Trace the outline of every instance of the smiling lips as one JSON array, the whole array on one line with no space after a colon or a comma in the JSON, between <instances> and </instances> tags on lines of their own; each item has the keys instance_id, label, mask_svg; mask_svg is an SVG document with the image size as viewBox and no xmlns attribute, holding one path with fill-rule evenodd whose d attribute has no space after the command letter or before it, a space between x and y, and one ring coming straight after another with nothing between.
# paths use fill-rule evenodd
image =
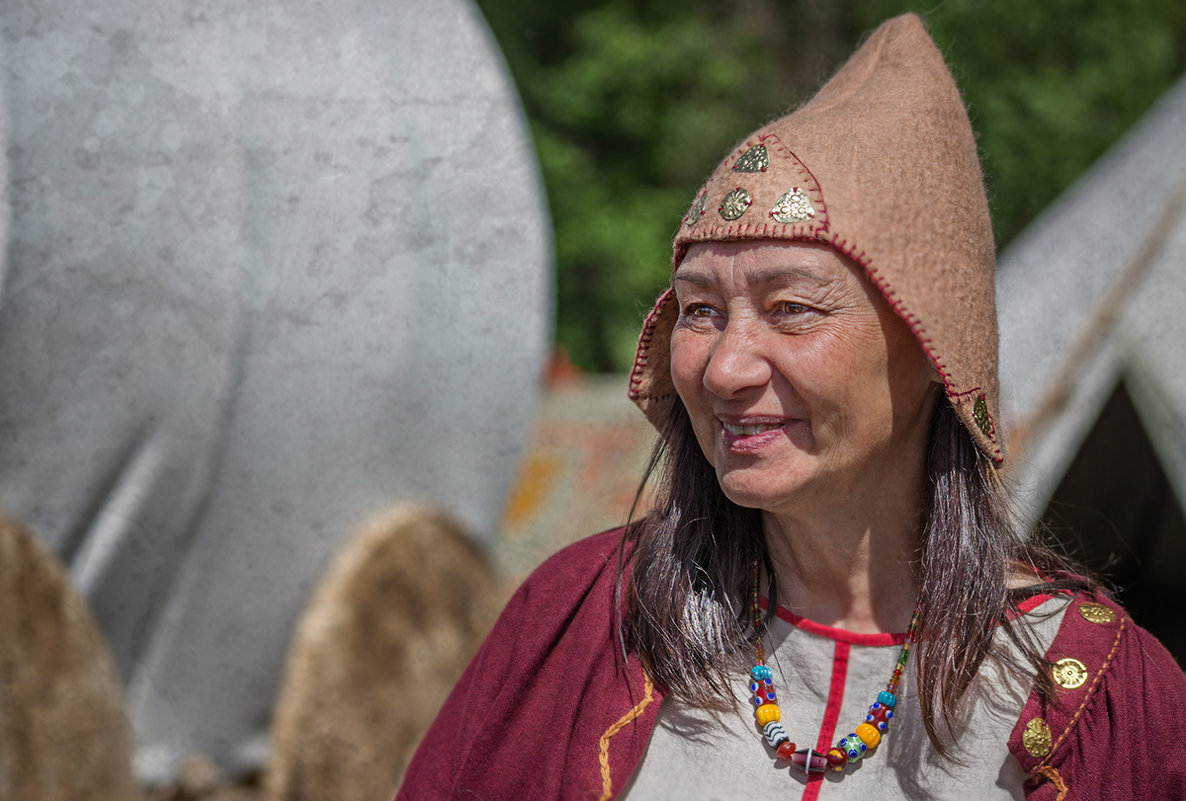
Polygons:
<instances>
[{"instance_id":1,"label":"smiling lips","mask_svg":"<svg viewBox=\"0 0 1186 801\"><path fill-rule=\"evenodd\" d=\"M731 451L739 453L755 453L785 436L785 427L793 420L781 419L748 420L744 422L722 420L718 418L722 429L723 444Z\"/></svg>"},{"instance_id":2,"label":"smiling lips","mask_svg":"<svg viewBox=\"0 0 1186 801\"><path fill-rule=\"evenodd\" d=\"M782 423L742 424L727 423L722 421L722 426L727 433L735 437L748 436L752 436L781 428Z\"/></svg>"}]
</instances>

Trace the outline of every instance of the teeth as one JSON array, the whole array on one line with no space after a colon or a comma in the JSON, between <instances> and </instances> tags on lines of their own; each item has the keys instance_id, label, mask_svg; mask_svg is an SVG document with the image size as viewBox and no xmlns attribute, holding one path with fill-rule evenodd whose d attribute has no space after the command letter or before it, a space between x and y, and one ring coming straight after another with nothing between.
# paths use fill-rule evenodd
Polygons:
<instances>
[{"instance_id":1,"label":"teeth","mask_svg":"<svg viewBox=\"0 0 1186 801\"><path fill-rule=\"evenodd\" d=\"M777 424L739 425L726 423L722 423L724 429L733 436L750 436L762 433L776 429L781 427Z\"/></svg>"}]
</instances>

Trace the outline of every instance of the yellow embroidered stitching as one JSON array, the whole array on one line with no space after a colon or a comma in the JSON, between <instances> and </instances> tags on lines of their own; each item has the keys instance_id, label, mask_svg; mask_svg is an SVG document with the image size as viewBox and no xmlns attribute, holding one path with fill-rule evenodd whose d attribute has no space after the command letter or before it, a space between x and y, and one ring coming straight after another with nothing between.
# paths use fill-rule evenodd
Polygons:
<instances>
[{"instance_id":1,"label":"yellow embroidered stitching","mask_svg":"<svg viewBox=\"0 0 1186 801\"><path fill-rule=\"evenodd\" d=\"M1109 653L1096 674L1094 679L1077 710L1059 737L1054 743L1046 756L1032 773L1037 773L1045 768L1047 763L1065 740L1077 722L1104 676L1119 646L1121 638L1124 632L1128 618L1123 616L1120 621L1114 642Z\"/></svg>"},{"instance_id":2,"label":"yellow embroidered stitching","mask_svg":"<svg viewBox=\"0 0 1186 801\"><path fill-rule=\"evenodd\" d=\"M653 699L653 683L649 674L644 671L644 698L621 718L604 732L599 741L599 759L602 782L602 794L599 801L608 801L612 796L612 781L609 762L609 739L640 716Z\"/></svg>"}]
</instances>

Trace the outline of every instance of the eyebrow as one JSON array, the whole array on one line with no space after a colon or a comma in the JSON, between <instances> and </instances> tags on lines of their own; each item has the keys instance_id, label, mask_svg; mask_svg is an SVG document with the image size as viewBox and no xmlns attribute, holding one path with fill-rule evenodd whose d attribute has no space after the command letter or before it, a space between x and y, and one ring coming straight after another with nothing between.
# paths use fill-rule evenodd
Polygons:
<instances>
[{"instance_id":1,"label":"eyebrow","mask_svg":"<svg viewBox=\"0 0 1186 801\"><path fill-rule=\"evenodd\" d=\"M757 269L748 274L748 284L759 286L767 286L771 284L789 285L800 282L805 282L818 287L830 286L832 281L806 268L775 265ZM677 271L672 280L673 285L682 281L700 288L711 288L717 283L714 275L692 268L685 272Z\"/></svg>"}]
</instances>

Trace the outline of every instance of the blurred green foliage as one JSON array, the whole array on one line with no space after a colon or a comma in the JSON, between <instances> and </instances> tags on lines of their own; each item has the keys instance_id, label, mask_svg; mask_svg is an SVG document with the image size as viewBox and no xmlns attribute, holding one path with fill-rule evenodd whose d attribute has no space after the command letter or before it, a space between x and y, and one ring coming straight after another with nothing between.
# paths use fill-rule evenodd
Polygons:
<instances>
[{"instance_id":1,"label":"blurred green foliage","mask_svg":"<svg viewBox=\"0 0 1186 801\"><path fill-rule=\"evenodd\" d=\"M752 130L805 100L842 62L866 33L888 17L910 10L921 14L956 75L978 134L998 242L1003 246L1124 132L1186 68L1186 3L1181 0L1043 0L955 0L926 4L894 0L601 0L477 0L504 52L522 98L538 150L555 228L558 296L557 342L578 366L594 372L628 369L641 319L670 276L670 239L698 187L728 150Z\"/></svg>"}]
</instances>

